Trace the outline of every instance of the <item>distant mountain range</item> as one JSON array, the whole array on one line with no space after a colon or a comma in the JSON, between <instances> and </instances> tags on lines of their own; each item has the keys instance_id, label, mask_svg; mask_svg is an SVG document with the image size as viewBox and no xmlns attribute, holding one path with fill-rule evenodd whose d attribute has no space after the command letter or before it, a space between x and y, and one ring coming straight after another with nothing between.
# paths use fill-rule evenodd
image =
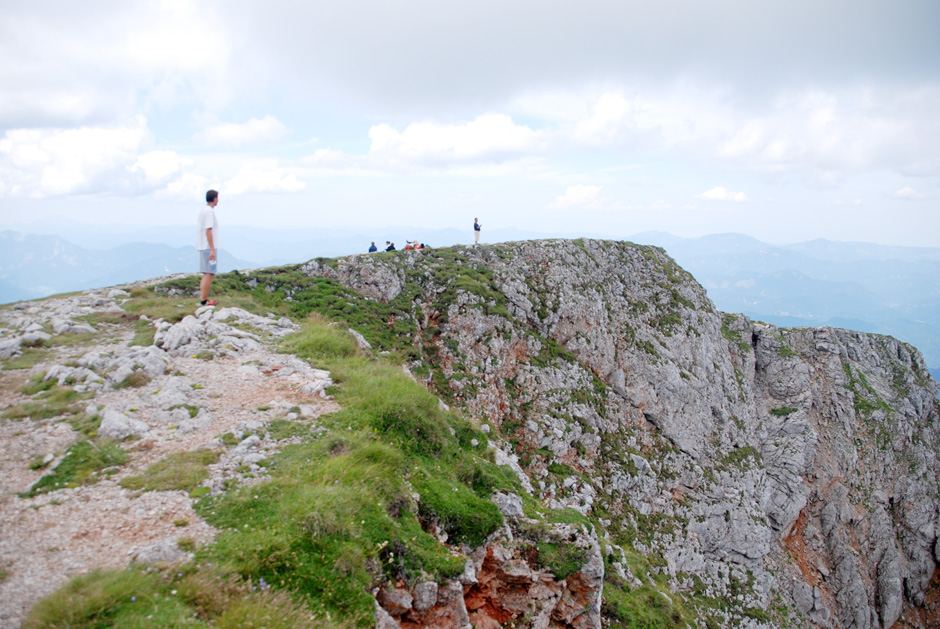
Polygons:
<instances>
[{"instance_id":1,"label":"distant mountain range","mask_svg":"<svg viewBox=\"0 0 940 629\"><path fill-rule=\"evenodd\" d=\"M172 247L168 245L138 242L125 244L106 250L84 249L58 236L28 235L3 230L0 234L0 303L40 298L54 294L114 285L136 280L184 272L193 272L197 266L197 255L194 247ZM219 250L219 267L221 272L239 268L250 268L258 265L234 257L224 250Z\"/></svg>"},{"instance_id":2,"label":"distant mountain range","mask_svg":"<svg viewBox=\"0 0 940 629\"><path fill-rule=\"evenodd\" d=\"M818 240L788 245L772 245L741 234L721 234L688 239L661 232L647 232L625 238L637 243L661 246L705 287L717 308L786 327L830 325L863 331L889 334L919 347L937 378L940 374L940 248L883 246L875 244ZM121 232L77 224L67 226L69 237L0 231L0 304L59 293L196 270L196 254L193 246L182 246L192 240L192 227L164 227ZM401 245L408 239L418 239L435 247L471 242L471 230L430 230L416 227L263 229L224 225L224 250L220 250L220 271L254 268L364 252L373 240L383 249L386 239ZM483 231L486 243L552 237L612 237L599 234L550 234L515 229ZM109 248L110 243L129 243Z\"/></svg>"},{"instance_id":3,"label":"distant mountain range","mask_svg":"<svg viewBox=\"0 0 940 629\"><path fill-rule=\"evenodd\" d=\"M888 334L917 346L934 369L940 366L940 248L891 247L865 243L836 242L821 240L781 246L771 245L740 234L725 234L685 239L662 233L643 233L633 237L634 242L661 246L702 284L719 309L729 312L740 312L751 318L787 327L828 325L856 330Z\"/></svg>"}]
</instances>

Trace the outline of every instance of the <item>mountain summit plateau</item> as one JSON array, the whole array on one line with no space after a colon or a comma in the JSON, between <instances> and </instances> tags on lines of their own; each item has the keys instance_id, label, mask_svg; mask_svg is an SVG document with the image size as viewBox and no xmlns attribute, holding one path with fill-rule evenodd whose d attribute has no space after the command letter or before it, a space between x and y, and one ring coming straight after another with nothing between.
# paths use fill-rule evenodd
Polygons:
<instances>
[{"instance_id":1,"label":"mountain summit plateau","mask_svg":"<svg viewBox=\"0 0 940 629\"><path fill-rule=\"evenodd\" d=\"M620 242L581 239L532 241L352 256L217 277L221 309L192 309L196 277L185 276L0 309L3 404L9 442L24 449L8 466L50 459L4 487L3 514L51 513L110 492L102 520L153 494L172 498L180 531L150 525L146 550L125 539L120 561L76 560L62 568L70 574L107 566L86 579L128 583L121 569L135 559L171 584L183 610L209 627L222 622L194 582L228 583L225 596L294 619L283 626L479 627L931 627L940 624L940 389L915 348L889 337L834 328L782 328L716 310L703 288L659 248ZM52 484L65 450L85 442L124 453L82 480ZM205 474L190 487L147 488L147 480L172 453L206 451ZM1 600L11 595L24 569L24 542L0 544ZM39 626L59 596L88 602L88 583L73 581L36 604L25 626ZM70 391L85 401L56 415L39 411ZM63 532L58 548L75 554L83 539ZM26 613L3 604L0 616L21 622ZM153 507L139 518L169 518ZM112 613L134 613L132 602Z\"/></svg>"}]
</instances>

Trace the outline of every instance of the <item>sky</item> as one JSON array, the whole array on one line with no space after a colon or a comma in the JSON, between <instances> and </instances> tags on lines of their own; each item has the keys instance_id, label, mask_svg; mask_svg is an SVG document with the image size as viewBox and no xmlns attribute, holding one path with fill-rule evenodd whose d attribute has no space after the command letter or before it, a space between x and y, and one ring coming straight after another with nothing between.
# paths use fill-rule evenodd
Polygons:
<instances>
[{"instance_id":1,"label":"sky","mask_svg":"<svg viewBox=\"0 0 940 629\"><path fill-rule=\"evenodd\" d=\"M778 244L819 239L940 247L940 3L934 0L636 1L421 0L267 1L4 0L0 13L0 230L27 223L56 225L66 219L112 226L193 225L208 188L218 189L221 236L226 224L281 228L395 225L469 228L476 217L486 229L507 228L620 236L656 229L687 237L736 231Z\"/></svg>"}]
</instances>

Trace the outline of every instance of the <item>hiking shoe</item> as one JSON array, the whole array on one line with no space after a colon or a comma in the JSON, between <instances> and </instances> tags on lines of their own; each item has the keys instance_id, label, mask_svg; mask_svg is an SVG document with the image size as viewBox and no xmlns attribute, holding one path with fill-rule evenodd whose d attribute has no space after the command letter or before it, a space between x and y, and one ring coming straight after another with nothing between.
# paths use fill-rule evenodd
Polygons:
<instances>
[{"instance_id":1,"label":"hiking shoe","mask_svg":"<svg viewBox=\"0 0 940 629\"><path fill-rule=\"evenodd\" d=\"M215 306L218 304L218 300L208 300L204 302L200 302L200 307Z\"/></svg>"}]
</instances>

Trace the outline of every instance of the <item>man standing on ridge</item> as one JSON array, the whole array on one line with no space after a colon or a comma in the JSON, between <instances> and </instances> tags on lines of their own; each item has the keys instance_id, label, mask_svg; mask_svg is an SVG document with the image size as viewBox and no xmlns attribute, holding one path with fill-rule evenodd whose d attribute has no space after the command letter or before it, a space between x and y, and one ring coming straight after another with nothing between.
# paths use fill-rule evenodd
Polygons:
<instances>
[{"instance_id":1,"label":"man standing on ridge","mask_svg":"<svg viewBox=\"0 0 940 629\"><path fill-rule=\"evenodd\" d=\"M200 213L198 221L197 236L197 248L199 255L199 269L203 276L200 282L200 305L205 306L217 306L217 300L207 300L214 276L217 270L217 248L218 226L214 209L218 203L218 192L210 189L206 194L207 205Z\"/></svg>"},{"instance_id":2,"label":"man standing on ridge","mask_svg":"<svg viewBox=\"0 0 940 629\"><path fill-rule=\"evenodd\" d=\"M477 218L474 218L474 223L473 227L474 231L475 243L473 244L479 244L480 233L482 225L479 223Z\"/></svg>"}]
</instances>

